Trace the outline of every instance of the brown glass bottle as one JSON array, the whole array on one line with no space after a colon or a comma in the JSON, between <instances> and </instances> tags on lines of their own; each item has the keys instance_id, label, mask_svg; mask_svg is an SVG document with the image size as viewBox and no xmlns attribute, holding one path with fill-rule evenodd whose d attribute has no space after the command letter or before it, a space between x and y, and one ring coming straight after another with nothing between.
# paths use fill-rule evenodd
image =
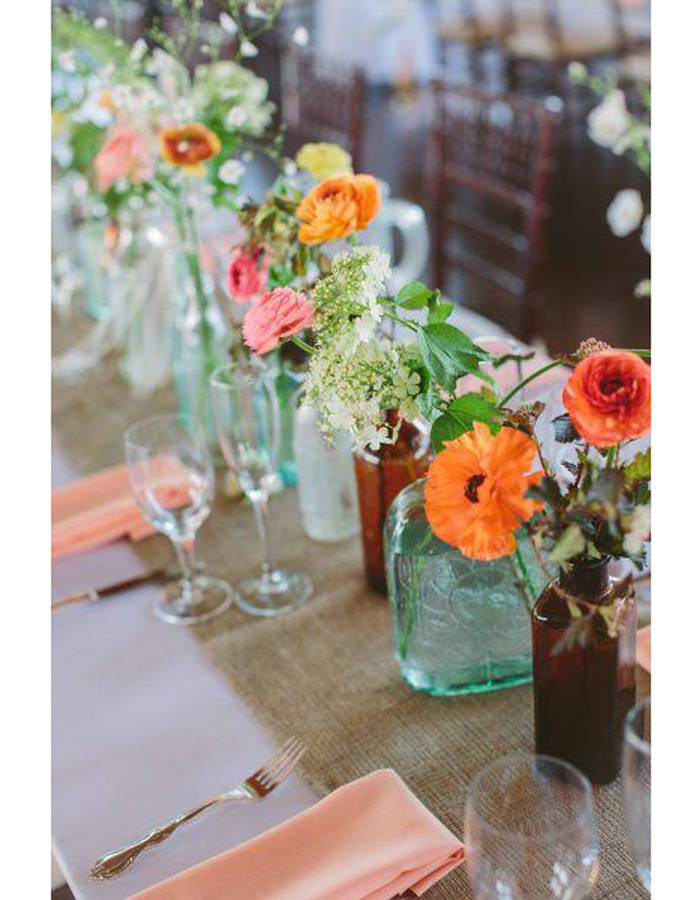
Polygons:
<instances>
[{"instance_id":1,"label":"brown glass bottle","mask_svg":"<svg viewBox=\"0 0 699 900\"><path fill-rule=\"evenodd\" d=\"M376 452L366 449L355 453L354 459L361 524L361 534L366 577L371 587L385 594L387 589L384 559L383 532L387 512L392 502L400 491L409 484L425 475L431 459L429 436L425 431L404 421L394 445L382 444ZM396 422L396 412L388 412L387 417L390 424Z\"/></svg>"},{"instance_id":2,"label":"brown glass bottle","mask_svg":"<svg viewBox=\"0 0 699 900\"><path fill-rule=\"evenodd\" d=\"M578 767L593 783L606 784L617 776L620 767L624 717L635 701L635 656L637 609L633 593L627 598L616 635L611 637L601 617L595 616L586 643L556 653L556 648L572 618L565 600L550 585L538 600L532 613L532 641L534 680L534 708L536 752L561 758ZM607 559L590 563L574 564L567 573L560 573L558 584L567 593L595 604L603 603L611 587Z\"/></svg>"}]
</instances>

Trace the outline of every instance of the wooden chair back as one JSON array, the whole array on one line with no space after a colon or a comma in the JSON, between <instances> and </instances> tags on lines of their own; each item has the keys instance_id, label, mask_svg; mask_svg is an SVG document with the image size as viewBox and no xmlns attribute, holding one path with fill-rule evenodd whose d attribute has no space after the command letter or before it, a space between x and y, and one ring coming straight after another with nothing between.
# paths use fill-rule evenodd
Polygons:
<instances>
[{"instance_id":1,"label":"wooden chair back","mask_svg":"<svg viewBox=\"0 0 699 900\"><path fill-rule=\"evenodd\" d=\"M361 69L329 60L292 46L284 49L282 59L282 113L285 124L287 149L292 155L306 142L336 142L351 154L355 171L361 171L364 112L366 93L366 83Z\"/></svg>"},{"instance_id":2,"label":"wooden chair back","mask_svg":"<svg viewBox=\"0 0 699 900\"><path fill-rule=\"evenodd\" d=\"M530 339L535 329L533 295L536 272L545 250L545 223L549 213L547 201L554 158L554 140L560 113L550 111L544 103L511 95L492 95L474 89L434 82L433 89L435 116L432 153L434 256L435 283L448 294L450 273L455 269L517 304L508 324L522 340Z\"/></svg>"}]
</instances>

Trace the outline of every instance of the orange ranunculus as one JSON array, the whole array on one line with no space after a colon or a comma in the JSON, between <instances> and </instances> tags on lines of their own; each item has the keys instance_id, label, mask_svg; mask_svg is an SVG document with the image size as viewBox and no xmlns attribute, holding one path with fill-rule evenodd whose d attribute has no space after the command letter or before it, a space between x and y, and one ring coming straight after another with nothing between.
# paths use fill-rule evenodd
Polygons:
<instances>
[{"instance_id":1,"label":"orange ranunculus","mask_svg":"<svg viewBox=\"0 0 699 900\"><path fill-rule=\"evenodd\" d=\"M494 437L487 426L475 421L473 431L446 442L429 467L425 493L427 517L435 535L444 541L459 548L466 557L487 561L512 553L516 547L514 532L537 511L542 508L542 503L524 497L527 488L541 479L541 472L529 474L536 454L536 446L532 438L516 429L504 427Z\"/></svg>"},{"instance_id":2,"label":"orange ranunculus","mask_svg":"<svg viewBox=\"0 0 699 900\"><path fill-rule=\"evenodd\" d=\"M634 353L610 349L589 355L577 365L563 391L563 402L577 431L590 444L602 448L611 446L625 439L639 437L649 431L651 423L651 382L650 367Z\"/></svg>"},{"instance_id":3,"label":"orange ranunculus","mask_svg":"<svg viewBox=\"0 0 699 900\"><path fill-rule=\"evenodd\" d=\"M348 173L325 179L309 192L297 208L296 212L302 223L299 232L300 241L307 244L313 244L342 239L355 232L365 229L378 213L381 206L381 198L376 180L370 175L354 175Z\"/></svg>"},{"instance_id":4,"label":"orange ranunculus","mask_svg":"<svg viewBox=\"0 0 699 900\"><path fill-rule=\"evenodd\" d=\"M161 155L167 162L180 167L190 175L201 175L205 174L203 162L217 155L221 149L221 143L217 135L197 121L180 126L176 126L163 129L159 135Z\"/></svg>"}]
</instances>

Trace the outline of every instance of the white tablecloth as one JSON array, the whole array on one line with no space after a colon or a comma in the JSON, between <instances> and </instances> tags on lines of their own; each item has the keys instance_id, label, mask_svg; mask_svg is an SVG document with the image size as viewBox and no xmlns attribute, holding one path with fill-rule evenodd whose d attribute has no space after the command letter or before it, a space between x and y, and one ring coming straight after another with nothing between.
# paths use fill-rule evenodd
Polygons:
<instances>
[{"instance_id":1,"label":"white tablecloth","mask_svg":"<svg viewBox=\"0 0 699 900\"><path fill-rule=\"evenodd\" d=\"M152 826L168 820L204 799L230 787L252 772L275 748L219 673L213 668L187 629L169 626L155 617L151 608L157 588L145 587L93 605L75 606L53 613L52 824L54 854L76 898L120 899L266 830L312 804L316 797L298 777L292 776L264 802L244 807L231 805L212 810L144 856L122 877L110 882L96 882L86 874L98 855L144 835ZM125 541L54 563L53 588L55 596L92 585L106 583L141 569L141 563ZM54 487L75 477L57 454L54 459Z\"/></svg>"}]
</instances>

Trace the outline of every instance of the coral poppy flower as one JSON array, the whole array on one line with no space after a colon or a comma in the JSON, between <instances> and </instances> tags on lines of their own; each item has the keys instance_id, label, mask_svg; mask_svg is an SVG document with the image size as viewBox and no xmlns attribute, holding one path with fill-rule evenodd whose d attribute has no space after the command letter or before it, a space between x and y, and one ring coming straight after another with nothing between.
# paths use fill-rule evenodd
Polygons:
<instances>
[{"instance_id":1,"label":"coral poppy flower","mask_svg":"<svg viewBox=\"0 0 699 900\"><path fill-rule=\"evenodd\" d=\"M429 468L425 494L427 518L436 536L459 549L468 558L487 561L512 553L516 549L515 531L537 511L542 508L542 503L524 497L527 488L541 479L541 472L529 474L536 454L536 446L531 437L515 429L504 427L494 437L487 426L480 422L474 422L474 430L444 444L444 449L435 457Z\"/></svg>"},{"instance_id":2,"label":"coral poppy flower","mask_svg":"<svg viewBox=\"0 0 699 900\"><path fill-rule=\"evenodd\" d=\"M263 248L258 246L251 252L241 252L234 257L229 264L227 282L230 295L234 302L241 304L253 299L263 292L267 285L269 265L265 258Z\"/></svg>"},{"instance_id":3,"label":"coral poppy flower","mask_svg":"<svg viewBox=\"0 0 699 900\"><path fill-rule=\"evenodd\" d=\"M98 190L104 193L119 179L128 179L134 184L140 184L148 180L153 176L155 169L153 160L143 139L137 132L127 129L121 129L112 134L96 155L94 162Z\"/></svg>"},{"instance_id":4,"label":"coral poppy flower","mask_svg":"<svg viewBox=\"0 0 699 900\"><path fill-rule=\"evenodd\" d=\"M312 302L302 293L289 288L280 288L266 293L248 309L243 320L243 337L245 342L255 353L264 354L275 348L282 338L296 334L314 323L314 310Z\"/></svg>"},{"instance_id":5,"label":"coral poppy flower","mask_svg":"<svg viewBox=\"0 0 699 900\"><path fill-rule=\"evenodd\" d=\"M563 402L578 432L588 443L601 448L609 447L625 439L640 437L651 428L651 380L650 367L634 353L609 349L589 355L577 365L563 391Z\"/></svg>"},{"instance_id":6,"label":"coral poppy flower","mask_svg":"<svg viewBox=\"0 0 699 900\"><path fill-rule=\"evenodd\" d=\"M299 240L307 245L342 239L355 232L365 229L379 212L381 205L381 197L376 180L371 175L361 175L344 174L326 179L312 189L297 208L296 212L302 223L299 232Z\"/></svg>"},{"instance_id":7,"label":"coral poppy flower","mask_svg":"<svg viewBox=\"0 0 699 900\"><path fill-rule=\"evenodd\" d=\"M205 174L203 162L217 155L221 149L221 143L217 135L200 123L193 122L188 124L163 129L159 135L161 155L168 162L181 168L189 174L198 176Z\"/></svg>"}]
</instances>

